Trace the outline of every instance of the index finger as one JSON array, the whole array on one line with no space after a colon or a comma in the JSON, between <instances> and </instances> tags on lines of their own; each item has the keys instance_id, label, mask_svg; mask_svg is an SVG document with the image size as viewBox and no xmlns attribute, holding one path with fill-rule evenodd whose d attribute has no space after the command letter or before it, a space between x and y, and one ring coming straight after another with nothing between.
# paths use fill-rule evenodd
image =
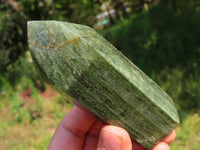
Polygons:
<instances>
[{"instance_id":1,"label":"index finger","mask_svg":"<svg viewBox=\"0 0 200 150\"><path fill-rule=\"evenodd\" d=\"M176 136L175 130L173 130L169 135L165 137L162 141L168 144L172 143L174 140Z\"/></svg>"},{"instance_id":2,"label":"index finger","mask_svg":"<svg viewBox=\"0 0 200 150\"><path fill-rule=\"evenodd\" d=\"M159 149L166 150L170 150L170 149L168 144L172 143L174 140L176 136L175 130L174 130L170 133L168 134L170 135L168 135L159 143L152 149L155 150L161 150ZM132 140L133 148L135 150L148 150L142 146L136 142L137 141Z\"/></svg>"}]
</instances>

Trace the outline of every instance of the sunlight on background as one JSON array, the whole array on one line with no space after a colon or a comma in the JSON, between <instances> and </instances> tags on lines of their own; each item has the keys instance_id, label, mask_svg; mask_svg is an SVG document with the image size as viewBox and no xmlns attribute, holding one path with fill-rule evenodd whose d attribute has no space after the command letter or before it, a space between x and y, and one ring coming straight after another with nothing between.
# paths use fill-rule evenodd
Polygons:
<instances>
[{"instance_id":1,"label":"sunlight on background","mask_svg":"<svg viewBox=\"0 0 200 150\"><path fill-rule=\"evenodd\" d=\"M59 20L66 21L88 25L92 27L114 45L166 91L173 98L179 113L181 120L181 124L176 128L177 138L171 146L172 150L200 150L200 95L200 32L200 1L190 0L191 1L183 0L122 0L118 1L112 0L93 0L89 1L85 0L59 0L55 1L51 0L3 0L0 4L0 34L1 38L0 47L0 149L5 150L9 150L46 149L55 130L62 118L73 106L62 97L55 92L51 87L42 82L35 71L27 45L26 24L27 20Z\"/></svg>"}]
</instances>

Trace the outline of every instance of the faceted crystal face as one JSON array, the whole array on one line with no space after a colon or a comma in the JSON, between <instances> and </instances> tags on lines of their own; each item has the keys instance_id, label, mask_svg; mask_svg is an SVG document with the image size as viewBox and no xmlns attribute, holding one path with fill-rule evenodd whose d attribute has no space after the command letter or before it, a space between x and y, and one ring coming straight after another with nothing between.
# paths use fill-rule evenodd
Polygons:
<instances>
[{"instance_id":1,"label":"faceted crystal face","mask_svg":"<svg viewBox=\"0 0 200 150\"><path fill-rule=\"evenodd\" d=\"M84 106L108 123L125 128L129 133L131 137L146 148L151 148L154 146L174 129L179 122L179 118L176 109L172 100L161 88L148 77L136 66L107 41L92 29L86 26L64 22L54 21L30 21L28 24L28 41L34 63L37 71L43 80L50 84L66 98L72 97Z\"/></svg>"}]
</instances>

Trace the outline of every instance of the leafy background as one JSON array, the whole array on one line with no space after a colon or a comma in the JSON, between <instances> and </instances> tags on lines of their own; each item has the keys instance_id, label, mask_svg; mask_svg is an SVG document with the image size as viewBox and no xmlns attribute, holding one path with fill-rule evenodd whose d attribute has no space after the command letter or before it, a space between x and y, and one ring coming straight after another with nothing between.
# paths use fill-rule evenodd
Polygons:
<instances>
[{"instance_id":1,"label":"leafy background","mask_svg":"<svg viewBox=\"0 0 200 150\"><path fill-rule=\"evenodd\" d=\"M68 103L52 89L40 80L36 73L28 50L26 32L26 24L28 20L59 20L66 21L88 25L94 28L121 51L131 60L164 89L173 99L176 105L182 123L176 128L177 137L173 144L171 144L171 148L177 150L200 150L200 57L200 0L194 0L111 0L59 0L55 1L51 0L0 0L0 35L1 39L0 44L0 149L5 150L9 149L13 150L18 149L46 149L53 133L56 127L62 118L73 106ZM96 16L111 10L115 10L115 15L111 14L99 19Z\"/></svg>"}]
</instances>

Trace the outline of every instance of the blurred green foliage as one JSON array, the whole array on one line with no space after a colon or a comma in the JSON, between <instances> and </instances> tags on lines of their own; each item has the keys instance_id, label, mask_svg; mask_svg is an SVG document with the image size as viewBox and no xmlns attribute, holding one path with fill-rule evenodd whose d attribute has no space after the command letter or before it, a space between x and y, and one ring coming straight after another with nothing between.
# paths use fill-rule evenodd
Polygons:
<instances>
[{"instance_id":1,"label":"blurred green foliage","mask_svg":"<svg viewBox=\"0 0 200 150\"><path fill-rule=\"evenodd\" d=\"M103 35L110 41L128 57L141 68L146 72L150 73L154 70L160 70L165 67L169 67L172 68L178 65L186 67L187 71L193 71L193 65L197 64L196 65L196 69L198 69L200 51L199 47L200 47L199 39L200 35L200 27L199 29L200 21L199 13L200 6L196 4L190 5L189 6L190 2L187 6L177 5L178 8L174 10L174 9L168 6L161 4L158 6L151 7L149 11L132 16L124 22L113 27L107 28L104 32L103 30Z\"/></svg>"},{"instance_id":2,"label":"blurred green foliage","mask_svg":"<svg viewBox=\"0 0 200 150\"><path fill-rule=\"evenodd\" d=\"M179 0L175 1L169 0L139 1L132 2L127 0L122 1L102 0L93 0L89 1L83 0L79 0L75 1L71 0L67 1L63 0L54 1L50 0L22 0L18 1L12 0L3 0L0 4L0 35L2 39L0 43L0 90L1 94L13 87L20 82L21 78L27 77L33 81L34 86L38 86L41 91L44 90L44 85L39 86L36 84L37 76L33 68L32 63L27 63L23 58L27 58L25 53L27 49L26 24L27 20L44 20L51 19L75 22L89 25L91 26L95 24L95 16L100 13L101 7L105 7L104 10L110 10L114 8L116 12L115 24L108 27L103 30L98 31L119 49L138 66L146 73L150 76L157 82L175 99L177 106L181 112L200 109L200 91L199 87L200 67L199 69L200 61L200 16L200 1L191 0L190 2L183 0ZM128 12L124 12L123 7L127 7L133 11ZM30 82L26 83L28 87ZM112 15L109 19L113 19Z\"/></svg>"},{"instance_id":3,"label":"blurred green foliage","mask_svg":"<svg viewBox=\"0 0 200 150\"><path fill-rule=\"evenodd\" d=\"M23 55L27 48L26 41L26 36L24 36L25 30L26 30L25 21L22 15L15 13L10 9L6 9L6 7L0 3L0 35L1 39L0 46L0 69L2 72L6 71L7 67L14 62L19 59L20 55Z\"/></svg>"},{"instance_id":4,"label":"blurred green foliage","mask_svg":"<svg viewBox=\"0 0 200 150\"><path fill-rule=\"evenodd\" d=\"M130 59L163 88L174 100L178 110L182 122L177 131L177 139L171 148L180 149L199 149L200 144L190 144L193 143L199 143L199 139L196 134L200 135L199 130L200 90L200 23L200 0L134 0L70 0L0 0L0 101L0 125L0 145L5 149L45 149L50 141L50 132L54 123L54 129L60 120L68 110L64 101L59 96L52 101L50 99L47 101L41 98L41 92L45 91L45 86L39 79L34 69L30 54L27 47L26 25L28 20L60 20L84 24L95 27L98 22L96 15L104 13L109 10L116 9L116 16L108 15L107 18L109 25L98 27L98 32L101 34L126 55ZM30 91L29 97L34 101L23 100L20 96L25 90ZM127 13L123 9L124 7L128 8ZM30 128L35 132L31 132ZM17 132L23 133L22 135Z\"/></svg>"},{"instance_id":5,"label":"blurred green foliage","mask_svg":"<svg viewBox=\"0 0 200 150\"><path fill-rule=\"evenodd\" d=\"M166 3L162 2L158 5L152 5L149 10L138 14L135 14L117 25L109 27L102 32L103 36L107 38L113 44L146 73L150 76L173 97L180 111L180 115L184 117L184 112L193 111L198 111L200 108L200 74L200 41L199 43L200 35L200 1L191 1L186 3L185 1L177 1L175 8L170 5L166 5Z\"/></svg>"},{"instance_id":6,"label":"blurred green foliage","mask_svg":"<svg viewBox=\"0 0 200 150\"><path fill-rule=\"evenodd\" d=\"M90 25L94 22L94 17L98 12L100 5L97 4L91 1L87 1L79 0L75 1L71 0L61 0L57 1L49 0L22 0L18 1L14 0L0 0L0 37L2 37L0 44L0 70L2 73L7 72L9 67L14 63L21 57L23 57L26 50L28 49L27 44L27 32L26 25L28 20L58 20L75 22Z\"/></svg>"},{"instance_id":7,"label":"blurred green foliage","mask_svg":"<svg viewBox=\"0 0 200 150\"><path fill-rule=\"evenodd\" d=\"M71 0L67 1L63 0L54 1L50 0L22 0L18 1L8 0L3 0L0 4L0 35L2 39L0 43L0 90L2 95L6 88L15 87L16 83L20 82L21 78L25 76L33 81L34 86L38 86L36 83L37 76L31 63L25 63L27 46L26 27L27 20L44 20L51 19L75 22L89 25L91 26L95 24L95 16L100 13L101 7L105 6L105 10L110 10L114 8L118 14L114 20L115 24L108 27L103 30L99 30L100 33L119 49L138 66L146 73L162 86L175 100L180 111L198 110L200 107L200 94L199 88L200 66L200 16L200 1L191 0L190 2L183 0L171 1L173 0L161 0L147 1L136 1L132 2L127 0L122 1L102 0L93 0L89 1L83 0L79 0L75 1ZM122 6L131 8L131 11L119 17L120 13L124 12ZM39 89L44 90L43 84Z\"/></svg>"}]
</instances>

